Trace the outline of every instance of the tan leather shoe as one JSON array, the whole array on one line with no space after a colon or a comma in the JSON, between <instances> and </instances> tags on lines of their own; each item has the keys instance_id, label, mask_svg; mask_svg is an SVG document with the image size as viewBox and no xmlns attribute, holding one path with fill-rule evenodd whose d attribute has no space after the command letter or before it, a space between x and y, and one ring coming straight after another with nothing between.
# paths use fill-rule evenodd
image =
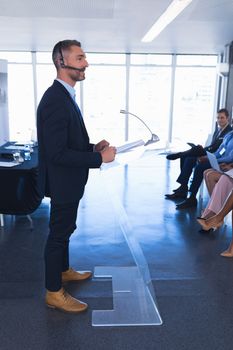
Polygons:
<instances>
[{"instance_id":1,"label":"tan leather shoe","mask_svg":"<svg viewBox=\"0 0 233 350\"><path fill-rule=\"evenodd\" d=\"M47 306L51 308L55 308L63 311L73 313L77 313L82 312L86 310L88 306L86 303L82 302L77 299L74 298L70 295L62 288L59 291L55 292L47 291L46 294L46 298L45 298Z\"/></svg>"},{"instance_id":2,"label":"tan leather shoe","mask_svg":"<svg viewBox=\"0 0 233 350\"><path fill-rule=\"evenodd\" d=\"M67 271L63 272L62 273L62 282L74 281L78 281L85 280L91 277L92 276L92 272L90 271L76 271L71 268L70 267Z\"/></svg>"}]
</instances>

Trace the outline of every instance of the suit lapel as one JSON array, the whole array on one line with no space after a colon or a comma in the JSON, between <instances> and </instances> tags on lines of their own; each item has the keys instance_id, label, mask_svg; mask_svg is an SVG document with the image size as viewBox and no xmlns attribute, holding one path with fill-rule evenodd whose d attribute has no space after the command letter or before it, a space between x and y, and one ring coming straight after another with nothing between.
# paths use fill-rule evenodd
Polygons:
<instances>
[{"instance_id":1,"label":"suit lapel","mask_svg":"<svg viewBox=\"0 0 233 350\"><path fill-rule=\"evenodd\" d=\"M219 138L224 137L226 133L227 134L230 130L229 129L229 125L227 125L224 129L219 131L220 130L216 129L213 136L213 141L215 141Z\"/></svg>"},{"instance_id":2,"label":"suit lapel","mask_svg":"<svg viewBox=\"0 0 233 350\"><path fill-rule=\"evenodd\" d=\"M70 100L71 98L72 103L74 106L77 113L78 117L79 120L81 125L87 135L87 132L84 122L81 112L77 103L73 100L71 96L70 95Z\"/></svg>"},{"instance_id":3,"label":"suit lapel","mask_svg":"<svg viewBox=\"0 0 233 350\"><path fill-rule=\"evenodd\" d=\"M219 131L220 130L216 129L213 135L212 142L212 143L216 141L218 136L219 136L218 133L219 135Z\"/></svg>"},{"instance_id":4,"label":"suit lapel","mask_svg":"<svg viewBox=\"0 0 233 350\"><path fill-rule=\"evenodd\" d=\"M223 137L230 131L231 131L229 127L229 124L219 133L218 137Z\"/></svg>"}]
</instances>

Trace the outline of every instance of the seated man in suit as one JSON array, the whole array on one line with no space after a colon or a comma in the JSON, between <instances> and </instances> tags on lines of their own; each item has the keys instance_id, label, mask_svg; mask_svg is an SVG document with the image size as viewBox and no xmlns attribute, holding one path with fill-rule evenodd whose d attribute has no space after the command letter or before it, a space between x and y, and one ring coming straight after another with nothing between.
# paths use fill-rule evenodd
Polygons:
<instances>
[{"instance_id":1,"label":"seated man in suit","mask_svg":"<svg viewBox=\"0 0 233 350\"><path fill-rule=\"evenodd\" d=\"M194 156L199 157L205 155L206 155L206 151L210 152L212 153L216 151L222 142L223 138L228 132L232 130L232 128L229 123L229 113L227 109L223 108L223 109L218 110L216 120L217 126L212 137L212 139L211 144L205 147L198 145L197 146L193 145L191 149L188 150L183 152L173 153L166 156L167 160L175 160L179 158L180 158L181 162L181 170L182 168L182 162L187 155L189 157Z\"/></svg>"},{"instance_id":2,"label":"seated man in suit","mask_svg":"<svg viewBox=\"0 0 233 350\"><path fill-rule=\"evenodd\" d=\"M194 172L193 177L192 183L189 190L191 196L181 203L176 206L176 209L183 209L197 206L197 202L196 195L203 179L203 174L206 169L211 168L211 166L208 160L207 156L203 156L195 160L195 168L194 165L193 157L188 157L186 158L181 172L177 180L181 184L181 188L185 189L186 187L188 190L188 185L189 179L192 173L193 168L194 166ZM233 131L231 131L227 134L226 134L221 145L214 154L215 154L218 161L223 167L227 163L233 163ZM167 199L174 199L169 197L169 195L165 195Z\"/></svg>"},{"instance_id":3,"label":"seated man in suit","mask_svg":"<svg viewBox=\"0 0 233 350\"><path fill-rule=\"evenodd\" d=\"M192 170L195 166L198 158L206 155L206 151L213 153L218 149L222 142L224 137L228 133L232 130L232 128L229 123L229 114L227 109L219 109L217 116L217 124L218 126L215 131L213 135L211 145L204 147L200 145L195 146L190 149L186 151L172 154L168 155L166 158L170 160L174 160L180 158L181 172L186 161L187 156L193 160L189 159L189 164L191 168L190 177ZM185 187L181 186L177 189L173 191L175 193L165 195L167 199L187 198L188 186L185 185ZM179 177L177 181L179 183Z\"/></svg>"}]
</instances>

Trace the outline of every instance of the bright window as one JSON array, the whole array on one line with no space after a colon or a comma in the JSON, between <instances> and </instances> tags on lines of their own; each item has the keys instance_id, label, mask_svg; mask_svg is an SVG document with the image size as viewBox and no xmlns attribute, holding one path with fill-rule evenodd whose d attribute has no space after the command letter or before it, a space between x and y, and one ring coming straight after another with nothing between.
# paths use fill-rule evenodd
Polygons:
<instances>
[{"instance_id":1,"label":"bright window","mask_svg":"<svg viewBox=\"0 0 233 350\"><path fill-rule=\"evenodd\" d=\"M10 63L31 63L32 61L32 57L31 52L7 52L1 51L0 54L0 59L5 59Z\"/></svg>"},{"instance_id":2,"label":"bright window","mask_svg":"<svg viewBox=\"0 0 233 350\"><path fill-rule=\"evenodd\" d=\"M52 53L50 52L37 52L36 55L36 59L37 63L42 64L48 63L49 64L53 64L52 59Z\"/></svg>"},{"instance_id":3,"label":"bright window","mask_svg":"<svg viewBox=\"0 0 233 350\"><path fill-rule=\"evenodd\" d=\"M130 72L129 104L129 111L137 115L148 125L152 132L158 135L161 138L160 147L164 147L167 139L169 118L170 102L171 78L171 67L147 67L143 66L141 67L131 67ZM145 126L133 117L129 117L129 139L139 139L143 138L146 142L150 137L150 132L145 127Z\"/></svg>"},{"instance_id":4,"label":"bright window","mask_svg":"<svg viewBox=\"0 0 233 350\"><path fill-rule=\"evenodd\" d=\"M8 64L8 85L9 97L8 102L9 116L10 140L26 140L31 139L31 133L32 129L35 129L35 115L34 96L33 83L32 64Z\"/></svg>"},{"instance_id":5,"label":"bright window","mask_svg":"<svg viewBox=\"0 0 233 350\"><path fill-rule=\"evenodd\" d=\"M142 54L132 54L131 57L131 64L148 65L171 65L172 61L172 56L170 55L164 55Z\"/></svg>"},{"instance_id":6,"label":"bright window","mask_svg":"<svg viewBox=\"0 0 233 350\"><path fill-rule=\"evenodd\" d=\"M120 113L120 109L124 108L125 102L125 88L126 84L125 77L125 68L117 66L89 66L86 72L86 79L83 83L84 95L84 105L83 114L85 119L85 123L92 142L96 142L102 139L107 139L113 144L124 142L124 135L125 120Z\"/></svg>"},{"instance_id":7,"label":"bright window","mask_svg":"<svg viewBox=\"0 0 233 350\"><path fill-rule=\"evenodd\" d=\"M149 131L135 117L120 114L120 110L128 107L130 112L135 114L147 124L154 134L158 134L161 140L157 147L165 147L168 140L170 118L172 117L172 142L178 140L204 143L208 135L212 130L212 124L214 112L214 102L216 79L215 67L217 62L217 55L176 55L177 67L172 67L172 55L164 54L123 54L87 53L87 59L90 64L86 72L86 81L76 84L76 97L84 116L85 121L92 143L105 138L117 145L125 141L126 132L128 129L128 139L133 140L141 138L147 140L150 136ZM52 62L51 52L36 52L36 63L32 61L33 55L29 52L0 52L0 58L8 60L9 113L10 139L28 138L31 129L35 128L35 109L46 89L52 84L56 76L56 71ZM172 69L175 69L174 100L175 105L171 106L172 88ZM33 64L35 64L36 82L33 82Z\"/></svg>"},{"instance_id":8,"label":"bright window","mask_svg":"<svg viewBox=\"0 0 233 350\"><path fill-rule=\"evenodd\" d=\"M183 141L204 144L208 135L212 130L212 126L215 89L216 73L215 68L201 67L181 67L176 69L175 90L173 116L173 142L178 140Z\"/></svg>"},{"instance_id":9,"label":"bright window","mask_svg":"<svg viewBox=\"0 0 233 350\"><path fill-rule=\"evenodd\" d=\"M53 82L56 77L56 71L54 65L50 64L37 64L36 68L37 76L37 104L39 103L42 96L49 86L51 86Z\"/></svg>"},{"instance_id":10,"label":"bright window","mask_svg":"<svg viewBox=\"0 0 233 350\"><path fill-rule=\"evenodd\" d=\"M177 55L177 65L186 65L193 66L197 65L202 66L216 66L218 57L215 55Z\"/></svg>"},{"instance_id":11,"label":"bright window","mask_svg":"<svg viewBox=\"0 0 233 350\"><path fill-rule=\"evenodd\" d=\"M104 53L106 54L87 53L86 56L87 56L87 60L89 64L125 64L126 58L125 54L110 54Z\"/></svg>"}]
</instances>

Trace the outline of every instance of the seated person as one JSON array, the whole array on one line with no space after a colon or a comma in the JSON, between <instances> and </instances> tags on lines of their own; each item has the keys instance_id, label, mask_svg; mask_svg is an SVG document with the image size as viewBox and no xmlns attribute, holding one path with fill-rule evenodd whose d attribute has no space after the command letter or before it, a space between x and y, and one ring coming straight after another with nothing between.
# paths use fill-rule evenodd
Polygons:
<instances>
[{"instance_id":1,"label":"seated person","mask_svg":"<svg viewBox=\"0 0 233 350\"><path fill-rule=\"evenodd\" d=\"M223 173L218 171L211 168L204 171L204 180L209 194L211 197L214 188L217 183L222 175ZM227 172L228 170L232 170L233 166L233 163L225 164L227 163L222 163L221 165L221 169L223 172Z\"/></svg>"},{"instance_id":2,"label":"seated person","mask_svg":"<svg viewBox=\"0 0 233 350\"><path fill-rule=\"evenodd\" d=\"M188 183L194 167L193 179L189 191L191 196L183 202L177 205L175 209L183 209L197 206L197 202L196 195L203 179L203 174L205 170L211 168L211 166L208 160L207 156L201 156L197 162L197 157L186 157L180 175L176 181L182 185L171 195L164 195L168 199L183 198L178 194L180 194L184 197L185 193L187 196L188 188ZM233 131L226 134L220 146L214 154L218 160L218 163L233 163Z\"/></svg>"},{"instance_id":3,"label":"seated person","mask_svg":"<svg viewBox=\"0 0 233 350\"><path fill-rule=\"evenodd\" d=\"M205 225L205 221L215 215L220 211L226 200L229 194L233 189L233 179L229 176L224 174L218 173L220 175L219 180L214 187L214 188L207 206L198 220L201 224Z\"/></svg>"},{"instance_id":4,"label":"seated person","mask_svg":"<svg viewBox=\"0 0 233 350\"><path fill-rule=\"evenodd\" d=\"M169 160L174 160L180 158L180 162L181 170L185 159L185 157L200 157L206 155L206 151L213 153L214 152L218 149L222 142L224 137L228 132L232 130L232 128L229 123L229 113L227 109L219 109L218 112L216 120L217 126L213 135L212 138L211 144L208 146L204 147L200 145L195 146L195 145L190 149L186 151L182 152L175 153L167 155L166 158Z\"/></svg>"},{"instance_id":5,"label":"seated person","mask_svg":"<svg viewBox=\"0 0 233 350\"><path fill-rule=\"evenodd\" d=\"M212 228L216 228L222 225L224 218L233 208L233 190L231 190L228 194L227 198L224 203L220 210L215 214L217 215L212 215L208 218L199 218L198 221L200 223L204 230L208 230ZM232 239L228 249L221 253L221 256L228 257L233 257L233 236L232 234ZM233 181L233 179L231 179L226 175L222 175L222 176L219 181L223 178L224 180L228 182L228 189L230 189L230 185L229 187L230 182L228 181ZM215 207L214 210L217 210L217 207ZM225 185L226 187L226 183L225 181Z\"/></svg>"},{"instance_id":6,"label":"seated person","mask_svg":"<svg viewBox=\"0 0 233 350\"><path fill-rule=\"evenodd\" d=\"M204 179L208 192L211 197L208 204L206 208L198 219L206 219L214 215L219 211L226 199L229 193L233 188L233 182L228 179L222 178L223 173L218 171L211 168L204 171ZM233 166L233 162L229 164L221 165L223 171L232 170ZM199 232L202 233L212 232L213 230L212 228L208 230L200 229ZM221 180L217 187L216 185L221 178Z\"/></svg>"},{"instance_id":7,"label":"seated person","mask_svg":"<svg viewBox=\"0 0 233 350\"><path fill-rule=\"evenodd\" d=\"M222 174L222 173L218 171L211 168L204 171L204 180L209 194L211 197L214 188L217 183L219 180Z\"/></svg>"}]
</instances>

